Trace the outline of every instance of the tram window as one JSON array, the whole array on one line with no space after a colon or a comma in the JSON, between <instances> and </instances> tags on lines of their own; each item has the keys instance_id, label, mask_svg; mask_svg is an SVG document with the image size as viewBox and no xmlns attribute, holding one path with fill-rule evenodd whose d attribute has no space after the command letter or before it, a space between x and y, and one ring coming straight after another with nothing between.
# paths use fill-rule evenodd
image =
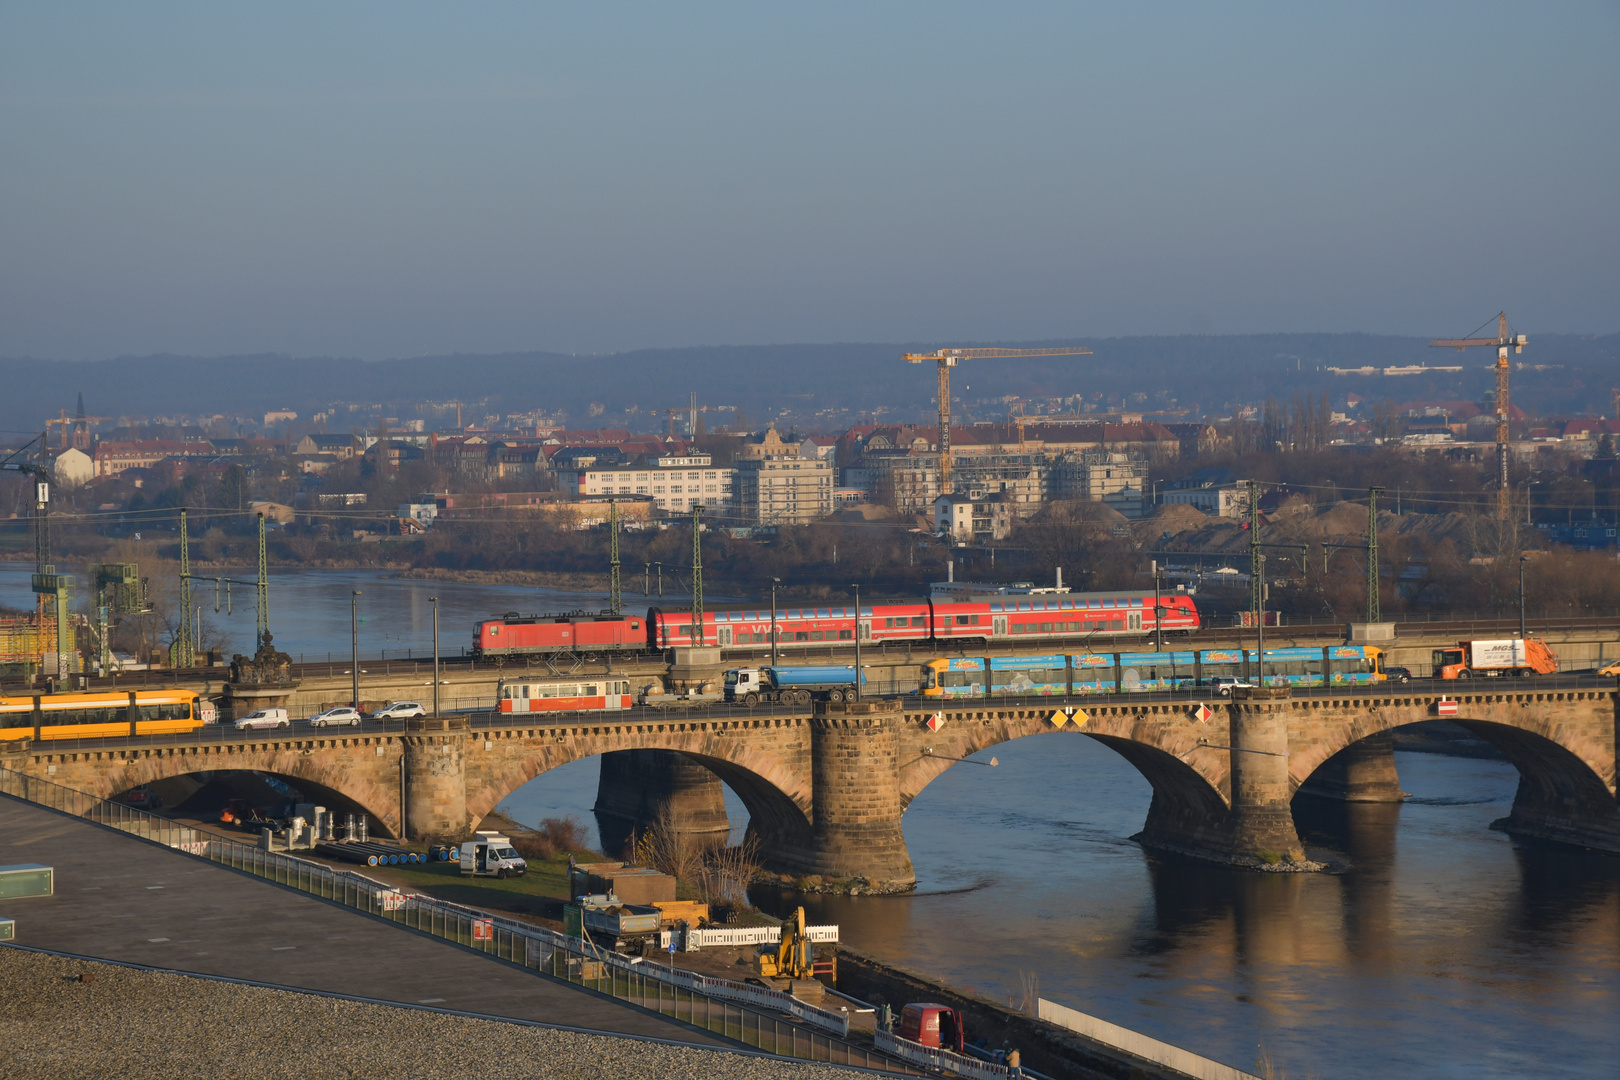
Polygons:
<instances>
[{"instance_id":1,"label":"tram window","mask_svg":"<svg viewBox=\"0 0 1620 1080\"><path fill-rule=\"evenodd\" d=\"M586 684L583 688L584 692L583 696L593 697L598 695L598 684Z\"/></svg>"},{"instance_id":2,"label":"tram window","mask_svg":"<svg viewBox=\"0 0 1620 1080\"><path fill-rule=\"evenodd\" d=\"M936 679L934 670L925 666L921 673L921 689L932 689L936 687Z\"/></svg>"}]
</instances>

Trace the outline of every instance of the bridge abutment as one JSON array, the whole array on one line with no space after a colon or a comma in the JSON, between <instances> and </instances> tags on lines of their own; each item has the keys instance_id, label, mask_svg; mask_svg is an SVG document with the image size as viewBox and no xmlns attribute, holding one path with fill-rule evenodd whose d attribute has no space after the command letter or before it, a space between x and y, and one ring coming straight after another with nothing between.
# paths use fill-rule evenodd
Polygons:
<instances>
[{"instance_id":1,"label":"bridge abutment","mask_svg":"<svg viewBox=\"0 0 1620 1080\"><path fill-rule=\"evenodd\" d=\"M406 836L413 841L459 842L467 839L470 823L467 809L465 768L469 721L464 717L424 717L407 721L406 734L402 737Z\"/></svg>"}]
</instances>

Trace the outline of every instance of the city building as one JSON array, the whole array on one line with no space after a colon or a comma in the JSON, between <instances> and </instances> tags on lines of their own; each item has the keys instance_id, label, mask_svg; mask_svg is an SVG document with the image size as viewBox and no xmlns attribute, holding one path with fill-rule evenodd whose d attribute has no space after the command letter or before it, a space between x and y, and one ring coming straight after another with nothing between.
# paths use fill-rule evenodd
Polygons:
<instances>
[{"instance_id":1,"label":"city building","mask_svg":"<svg viewBox=\"0 0 1620 1080\"><path fill-rule=\"evenodd\" d=\"M688 513L694 504L701 504L715 514L729 514L733 503L735 469L714 466L710 454L682 453L604 465L590 464L569 473L559 470L559 490L570 491L581 497L615 495L649 496L658 510L674 514ZM571 483L565 481L564 476L571 476Z\"/></svg>"},{"instance_id":2,"label":"city building","mask_svg":"<svg viewBox=\"0 0 1620 1080\"><path fill-rule=\"evenodd\" d=\"M1134 487L1139 491L1144 488L1149 467L1148 462L1125 453L1098 449L1061 455L1051 466L1051 496L1056 499L1075 499L1099 501L1128 487Z\"/></svg>"},{"instance_id":3,"label":"city building","mask_svg":"<svg viewBox=\"0 0 1620 1080\"><path fill-rule=\"evenodd\" d=\"M772 525L808 523L831 513L833 506L833 468L830 462L819 458L806 459L795 454L758 458L739 458L736 464L736 514L744 523Z\"/></svg>"},{"instance_id":4,"label":"city building","mask_svg":"<svg viewBox=\"0 0 1620 1080\"><path fill-rule=\"evenodd\" d=\"M961 494L940 495L934 501L933 506L936 532L951 539L956 544L982 543L1004 539L1010 535L1015 517L1015 503L1004 493L998 492L990 495L977 498Z\"/></svg>"},{"instance_id":5,"label":"city building","mask_svg":"<svg viewBox=\"0 0 1620 1080\"><path fill-rule=\"evenodd\" d=\"M94 458L80 449L71 447L56 456L52 464L52 475L57 484L65 486L78 486L84 484L97 475Z\"/></svg>"},{"instance_id":6,"label":"city building","mask_svg":"<svg viewBox=\"0 0 1620 1080\"><path fill-rule=\"evenodd\" d=\"M213 445L205 441L142 440L126 442L101 442L96 448L94 456L96 477L115 476L129 468L150 468L162 461L172 458L212 458L216 456Z\"/></svg>"}]
</instances>

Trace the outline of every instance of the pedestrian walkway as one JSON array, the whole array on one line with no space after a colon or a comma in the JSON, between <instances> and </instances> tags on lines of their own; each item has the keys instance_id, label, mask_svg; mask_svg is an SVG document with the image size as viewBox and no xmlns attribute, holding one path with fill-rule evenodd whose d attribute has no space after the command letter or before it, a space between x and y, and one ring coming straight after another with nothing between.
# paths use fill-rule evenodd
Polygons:
<instances>
[{"instance_id":1,"label":"pedestrian walkway","mask_svg":"<svg viewBox=\"0 0 1620 1080\"><path fill-rule=\"evenodd\" d=\"M18 944L181 971L224 976L284 986L612 1032L729 1046L708 1034L578 988L511 967L481 955L230 869L10 798L0 797L0 864L41 863L55 867L55 896L5 901L0 914L16 919ZM221 1012L229 1015L229 990L221 987Z\"/></svg>"}]
</instances>

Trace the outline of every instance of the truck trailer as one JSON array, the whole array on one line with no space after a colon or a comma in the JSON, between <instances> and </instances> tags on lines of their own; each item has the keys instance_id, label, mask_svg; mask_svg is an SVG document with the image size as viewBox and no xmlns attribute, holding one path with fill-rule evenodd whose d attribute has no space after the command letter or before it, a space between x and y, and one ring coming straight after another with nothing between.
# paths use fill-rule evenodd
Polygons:
<instances>
[{"instance_id":1,"label":"truck trailer","mask_svg":"<svg viewBox=\"0 0 1620 1080\"><path fill-rule=\"evenodd\" d=\"M727 702L740 701L750 706L763 702L779 702L789 704L807 704L813 700L841 701L856 698L856 669L852 666L828 666L741 668L726 671L724 679L724 695ZM863 672L860 683L866 683Z\"/></svg>"},{"instance_id":2,"label":"truck trailer","mask_svg":"<svg viewBox=\"0 0 1620 1080\"><path fill-rule=\"evenodd\" d=\"M1541 640L1531 638L1460 641L1456 648L1433 650L1433 677L1447 680L1483 677L1522 676L1554 674L1558 669L1558 658Z\"/></svg>"}]
</instances>

